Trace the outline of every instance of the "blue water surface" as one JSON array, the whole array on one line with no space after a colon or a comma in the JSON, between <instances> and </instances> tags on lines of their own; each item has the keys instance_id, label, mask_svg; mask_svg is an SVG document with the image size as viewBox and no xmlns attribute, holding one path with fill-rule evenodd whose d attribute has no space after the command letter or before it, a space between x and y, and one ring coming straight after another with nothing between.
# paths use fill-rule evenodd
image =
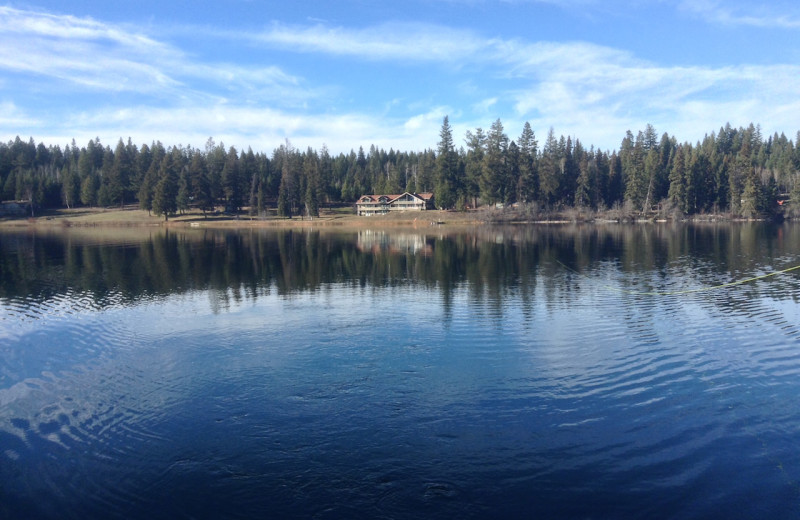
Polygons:
<instances>
[{"instance_id":1,"label":"blue water surface","mask_svg":"<svg viewBox=\"0 0 800 520\"><path fill-rule=\"evenodd\" d=\"M561 229L543 231L497 230L469 235L337 234L264 232L132 237L117 242L78 237L2 235L3 282L0 316L0 518L797 518L800 513L800 349L800 279L793 271L726 288L716 286L796 266L800 230L788 224L780 230L734 227L617 231Z\"/></svg>"}]
</instances>

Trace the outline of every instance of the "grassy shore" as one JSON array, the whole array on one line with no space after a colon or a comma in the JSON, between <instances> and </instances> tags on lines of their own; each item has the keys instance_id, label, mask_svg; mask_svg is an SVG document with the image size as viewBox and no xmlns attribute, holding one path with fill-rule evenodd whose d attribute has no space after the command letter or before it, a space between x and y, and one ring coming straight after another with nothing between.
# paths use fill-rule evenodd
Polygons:
<instances>
[{"instance_id":1,"label":"grassy shore","mask_svg":"<svg viewBox=\"0 0 800 520\"><path fill-rule=\"evenodd\" d=\"M446 226L450 228L463 228L487 225L522 224L535 224L637 222L660 222L685 220L684 216L664 213L654 213L646 216L630 211L626 212L618 209L596 212L574 209L552 212L533 210L529 207L501 210L487 208L471 211L453 211L395 212L390 214L366 217L357 216L352 208L346 207L321 210L319 217L310 218L297 216L292 218L272 216L264 217L250 216L245 213L237 216L215 213L205 214L195 209L166 219L151 214L132 205L124 208L84 208L52 210L35 217L23 216L0 216L0 229L35 227L40 228L78 227L85 228L97 227L160 228L316 228L335 227L363 229L368 228L409 228L420 229L432 226ZM696 215L690 219L696 221L730 221L743 220L730 215Z\"/></svg>"},{"instance_id":2,"label":"grassy shore","mask_svg":"<svg viewBox=\"0 0 800 520\"><path fill-rule=\"evenodd\" d=\"M345 227L367 228L378 227L411 227L416 228L439 225L462 226L480 225L485 223L477 213L442 211L409 212L367 217L358 217L349 208L321 211L319 217L312 218L296 216L292 218L274 217L256 217L243 214L238 216L218 214L206 214L193 210L171 217L167 220L131 206L124 208L83 208L54 210L35 217L0 217L0 228L47 227L158 227L179 228L183 227L196 228L242 228Z\"/></svg>"}]
</instances>

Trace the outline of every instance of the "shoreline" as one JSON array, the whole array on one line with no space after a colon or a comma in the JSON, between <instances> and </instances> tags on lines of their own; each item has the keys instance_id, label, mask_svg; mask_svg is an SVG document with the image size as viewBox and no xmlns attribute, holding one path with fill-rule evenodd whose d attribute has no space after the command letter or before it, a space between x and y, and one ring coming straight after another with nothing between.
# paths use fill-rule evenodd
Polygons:
<instances>
[{"instance_id":1,"label":"shoreline","mask_svg":"<svg viewBox=\"0 0 800 520\"><path fill-rule=\"evenodd\" d=\"M366 217L348 213L329 211L321 212L321 216L312 218L296 216L291 218L275 217L256 217L244 215L235 216L214 214L203 215L200 211L190 211L183 215L177 215L165 221L163 217L157 217L137 208L87 208L51 210L38 216L0 216L0 229L45 228L87 228L98 227L139 228L221 228L226 229L245 228L390 228L401 227L424 228L442 225L455 226L480 226L488 224L473 214L438 210Z\"/></svg>"},{"instance_id":2,"label":"shoreline","mask_svg":"<svg viewBox=\"0 0 800 520\"><path fill-rule=\"evenodd\" d=\"M412 211L365 217L348 212L329 210L322 211L320 217L256 217L243 215L235 216L215 214L203 215L200 211L192 210L183 215L177 215L167 220L131 206L124 208L84 208L51 210L39 216L0 216L0 229L93 227L120 228L180 228L237 229L260 228L286 229L299 228L406 228L421 229L442 226L452 229L490 226L591 224L595 225L624 224L706 223L767 221L767 218L746 219L733 217L729 215L705 215L679 219L660 216L644 217L601 214L594 215L579 213L574 210L536 215L521 215L499 210L452 211L442 210Z\"/></svg>"}]
</instances>

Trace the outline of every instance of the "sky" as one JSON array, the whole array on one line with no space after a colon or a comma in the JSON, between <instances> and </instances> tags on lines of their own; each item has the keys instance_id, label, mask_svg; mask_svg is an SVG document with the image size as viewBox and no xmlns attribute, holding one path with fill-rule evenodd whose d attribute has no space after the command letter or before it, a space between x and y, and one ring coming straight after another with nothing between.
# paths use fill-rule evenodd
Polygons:
<instances>
[{"instance_id":1,"label":"sky","mask_svg":"<svg viewBox=\"0 0 800 520\"><path fill-rule=\"evenodd\" d=\"M326 147L335 154L373 145L388 150L419 151L437 146L444 116L448 116L456 146L464 146L465 132L488 128L499 118L509 139L517 139L527 121L542 144L550 130L603 150L617 150L628 129L635 134L649 124L681 141L695 142L728 123L735 127L759 124L764 135L783 133L792 140L800 129L800 4L794 0L758 2L731 0L418 0L274 1L240 0L210 2L138 0L134 2L33 0L0 4L0 137L5 143L17 137L62 146L74 140L81 147L94 137L113 148L119 139L203 149L209 141L269 154L287 140L298 149Z\"/></svg>"}]
</instances>

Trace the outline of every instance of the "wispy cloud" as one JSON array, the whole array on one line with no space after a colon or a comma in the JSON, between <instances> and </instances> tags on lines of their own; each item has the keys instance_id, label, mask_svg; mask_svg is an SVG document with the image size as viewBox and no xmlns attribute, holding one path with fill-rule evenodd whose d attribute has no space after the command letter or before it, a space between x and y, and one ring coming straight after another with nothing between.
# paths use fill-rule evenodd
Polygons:
<instances>
[{"instance_id":1,"label":"wispy cloud","mask_svg":"<svg viewBox=\"0 0 800 520\"><path fill-rule=\"evenodd\" d=\"M37 139L86 139L99 135L111 141L129 136L142 143L161 138L164 143L201 145L210 136L231 145L271 148L289 138L301 147L326 145L334 152L368 144L414 150L436 146L441 119L448 114L458 142L466 129L484 128L500 117L510 135L517 135L526 119L540 135L550 127L605 148L617 147L626 129L642 128L648 122L681 138L694 139L697 131L709 131L728 121L735 125L763 121L765 131L795 127L800 113L800 65L674 66L641 59L632 52L585 42L547 42L486 37L479 32L421 23L387 23L357 29L315 22L307 26L273 23L260 31L229 32L203 29L203 38L243 44L269 58L265 61L230 58L229 62L210 61L196 54L180 35L166 28L113 25L94 20L0 7L0 100L0 135L32 131ZM337 67L306 68L303 76L292 72L292 64L307 55L316 63L336 56L389 77L402 67L406 76L368 100L341 79ZM68 90L98 94L98 102L51 114L21 104L15 91L23 81L45 84L52 92ZM706 1L691 8L693 15L733 19L736 9L713 11L721 4ZM426 90L411 90L408 70L427 80ZM788 14L777 22L789 27L795 18Z\"/></svg>"},{"instance_id":2,"label":"wispy cloud","mask_svg":"<svg viewBox=\"0 0 800 520\"><path fill-rule=\"evenodd\" d=\"M40 122L27 114L11 102L0 102L0 121L3 121L7 125L21 127L31 127L38 126Z\"/></svg>"},{"instance_id":3,"label":"wispy cloud","mask_svg":"<svg viewBox=\"0 0 800 520\"><path fill-rule=\"evenodd\" d=\"M301 79L288 74L276 66L255 67L226 63L203 62L177 48L131 28L113 25L67 15L58 15L0 7L0 70L60 80L64 85L104 92L127 92L152 96L163 100L192 98L224 100L229 92L252 94L259 100L279 98L287 101L319 93L303 87ZM202 80L203 87L196 87L197 80Z\"/></svg>"},{"instance_id":4,"label":"wispy cloud","mask_svg":"<svg viewBox=\"0 0 800 520\"><path fill-rule=\"evenodd\" d=\"M800 29L800 10L795 2L787 3L757 3L749 2L745 4L739 4L735 2L722 2L718 0L682 0L679 4L680 9L709 22L727 26L745 26L761 28Z\"/></svg>"},{"instance_id":5,"label":"wispy cloud","mask_svg":"<svg viewBox=\"0 0 800 520\"><path fill-rule=\"evenodd\" d=\"M702 127L707 130L727 121L743 124L760 118L767 113L781 114L780 106L790 109L800 94L800 87L793 78L800 76L800 65L745 65L714 67L662 65L638 58L629 52L585 42L533 42L482 37L470 31L454 31L439 27L414 25L409 27L395 24L364 30L353 30L316 26L294 31L276 25L262 34L261 42L268 45L287 45L283 35L291 33L291 45L303 52L352 55L362 59L390 61L402 57L413 60L435 60L445 64L454 60L483 74L504 80L498 92L472 100L473 118L487 115L487 110L501 110L498 98L513 100L514 114L495 114L523 121L530 114L545 128L555 124L579 132L588 128L603 142L609 143L596 128L600 120L617 128L643 126L646 122L660 123L667 127ZM786 122L798 112L790 112L774 120ZM698 121L699 114L705 115L706 121Z\"/></svg>"},{"instance_id":6,"label":"wispy cloud","mask_svg":"<svg viewBox=\"0 0 800 520\"><path fill-rule=\"evenodd\" d=\"M435 145L442 118L451 111L444 106L407 118L388 119L380 115L353 113L337 115L325 114L305 114L277 109L224 104L211 106L171 107L134 106L109 110L91 110L70 112L69 122L52 124L40 129L34 138L61 144L74 137L80 144L99 135L106 142L112 142L121 137L131 137L135 142L148 143L157 139L167 144L201 147L210 136L217 141L240 148L249 146L269 152L287 139L302 148L309 146L320 148L323 144L335 153L373 144L386 149L421 150Z\"/></svg>"},{"instance_id":7,"label":"wispy cloud","mask_svg":"<svg viewBox=\"0 0 800 520\"><path fill-rule=\"evenodd\" d=\"M127 31L88 19L19 10L7 7L0 7L0 67L6 71L19 72L54 78L80 86L103 90L133 90L149 92L159 88L176 87L179 83L152 63L177 61L182 57L180 52L141 34Z\"/></svg>"},{"instance_id":8,"label":"wispy cloud","mask_svg":"<svg viewBox=\"0 0 800 520\"><path fill-rule=\"evenodd\" d=\"M484 49L484 43L471 32L439 26L415 23L411 24L392 23L361 29L352 29L319 24L312 26L291 26L274 22L269 28L259 33L252 33L247 36L258 42L296 52L318 52L335 55L354 56L364 59L385 61L394 60L457 63Z\"/></svg>"}]
</instances>

